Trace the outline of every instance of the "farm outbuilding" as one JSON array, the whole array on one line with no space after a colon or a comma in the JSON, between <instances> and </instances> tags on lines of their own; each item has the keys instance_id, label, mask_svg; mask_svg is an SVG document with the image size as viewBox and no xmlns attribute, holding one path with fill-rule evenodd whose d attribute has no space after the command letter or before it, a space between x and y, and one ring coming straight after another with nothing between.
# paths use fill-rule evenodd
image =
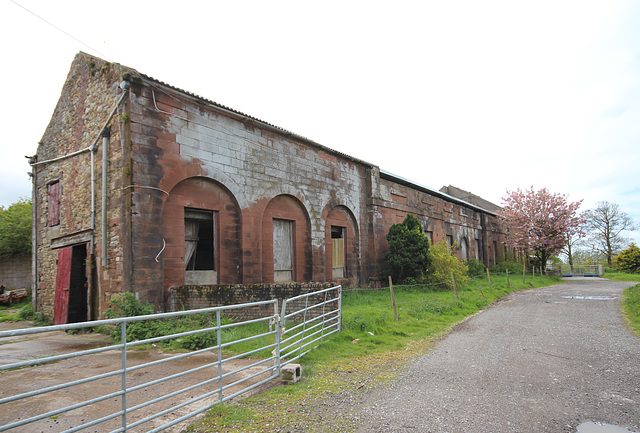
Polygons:
<instances>
[{"instance_id":1,"label":"farm outbuilding","mask_svg":"<svg viewBox=\"0 0 640 433\"><path fill-rule=\"evenodd\" d=\"M134 291L137 297L152 302L159 311L175 307L171 297L183 287L240 289L281 287L302 290L333 281L351 286L375 285L384 278L382 254L388 249L385 237L391 225L402 221L408 212L418 217L433 243L445 238L459 246L456 252L460 259L477 259L490 266L501 253L506 234L496 212L384 171L376 165L352 157L281 128L157 80L132 69L79 52L75 58L50 123L33 159L35 287L36 309L55 317L57 323L99 318L113 296L124 291Z\"/></svg>"}]
</instances>

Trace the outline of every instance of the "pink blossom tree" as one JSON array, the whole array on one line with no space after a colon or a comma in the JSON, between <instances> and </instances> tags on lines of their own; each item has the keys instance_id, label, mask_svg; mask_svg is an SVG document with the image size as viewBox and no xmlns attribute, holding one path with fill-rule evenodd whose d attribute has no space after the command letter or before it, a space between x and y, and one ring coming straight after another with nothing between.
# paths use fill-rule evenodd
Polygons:
<instances>
[{"instance_id":1,"label":"pink blossom tree","mask_svg":"<svg viewBox=\"0 0 640 433\"><path fill-rule=\"evenodd\" d=\"M502 216L504 217L508 231L507 245L523 253L527 258L533 255L537 264L544 267L548 259L562 250L566 245L568 236L579 236L583 235L581 228L585 221L583 213L577 213L582 201L574 202L568 202L566 195L550 193L546 188L536 191L532 187L528 190L522 190L508 191L503 200Z\"/></svg>"}]
</instances>

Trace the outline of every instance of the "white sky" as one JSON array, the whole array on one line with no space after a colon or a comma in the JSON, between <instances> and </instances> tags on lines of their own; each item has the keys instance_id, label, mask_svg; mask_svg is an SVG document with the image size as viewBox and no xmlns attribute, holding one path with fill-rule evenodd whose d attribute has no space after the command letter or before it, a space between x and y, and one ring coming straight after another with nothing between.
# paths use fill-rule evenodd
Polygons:
<instances>
[{"instance_id":1,"label":"white sky","mask_svg":"<svg viewBox=\"0 0 640 433\"><path fill-rule=\"evenodd\" d=\"M615 203L640 223L640 2L608 0L546 1L330 1L126 1L16 0L19 4L86 44L81 44L9 0L0 0L0 35L3 53L1 106L0 205L6 206L32 193L25 156L34 154L54 109L74 55L80 50L130 67L165 82L276 125L434 189L450 184L471 191L499 205L507 189L548 187L552 192L568 194L571 201L584 199L583 210L593 208L599 200ZM630 235L640 244L640 231Z\"/></svg>"}]
</instances>

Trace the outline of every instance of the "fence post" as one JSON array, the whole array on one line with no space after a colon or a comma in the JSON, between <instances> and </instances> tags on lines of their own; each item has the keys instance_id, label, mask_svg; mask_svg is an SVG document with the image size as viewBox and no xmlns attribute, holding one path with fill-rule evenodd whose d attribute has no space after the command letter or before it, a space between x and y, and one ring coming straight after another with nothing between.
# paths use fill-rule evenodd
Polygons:
<instances>
[{"instance_id":1,"label":"fence post","mask_svg":"<svg viewBox=\"0 0 640 433\"><path fill-rule=\"evenodd\" d=\"M523 264L522 279L522 283L525 284L525 279L526 265L524 261L523 260Z\"/></svg>"},{"instance_id":2,"label":"fence post","mask_svg":"<svg viewBox=\"0 0 640 433\"><path fill-rule=\"evenodd\" d=\"M276 359L275 360L275 365L277 377L280 377L281 362L280 345L281 347L282 329L283 327L279 317L278 316L279 311L278 310L278 299L275 299L274 307L275 327L276 332L275 337L276 341L275 354Z\"/></svg>"},{"instance_id":3,"label":"fence post","mask_svg":"<svg viewBox=\"0 0 640 433\"><path fill-rule=\"evenodd\" d=\"M533 284L535 284L535 272L536 270L534 265L532 268L532 272Z\"/></svg>"},{"instance_id":4,"label":"fence post","mask_svg":"<svg viewBox=\"0 0 640 433\"><path fill-rule=\"evenodd\" d=\"M490 274L489 268L486 268L486 270L489 286L490 291L492 294L492 284Z\"/></svg>"},{"instance_id":5,"label":"fence post","mask_svg":"<svg viewBox=\"0 0 640 433\"><path fill-rule=\"evenodd\" d=\"M217 344L217 352L218 374L219 389L218 393L219 397L219 401L222 402L223 398L223 391L222 368L222 351L221 347L222 343L221 328L221 314L220 309L216 310Z\"/></svg>"},{"instance_id":6,"label":"fence post","mask_svg":"<svg viewBox=\"0 0 640 433\"><path fill-rule=\"evenodd\" d=\"M506 276L507 284L507 288L508 288L512 287L510 286L509 275L509 271L510 270L506 269Z\"/></svg>"},{"instance_id":7,"label":"fence post","mask_svg":"<svg viewBox=\"0 0 640 433\"><path fill-rule=\"evenodd\" d=\"M395 321L398 321L398 316L397 311L395 298L393 289L392 278L393 277L389 276L389 285L392 303Z\"/></svg>"},{"instance_id":8,"label":"fence post","mask_svg":"<svg viewBox=\"0 0 640 433\"><path fill-rule=\"evenodd\" d=\"M126 375L127 369L127 365L126 352L127 348L126 343L127 343L126 326L127 322L124 319L121 323L121 335L122 351L121 355L122 369L121 383L122 391L122 427L125 432L127 431L127 386L126 384L127 380Z\"/></svg>"},{"instance_id":9,"label":"fence post","mask_svg":"<svg viewBox=\"0 0 640 433\"><path fill-rule=\"evenodd\" d=\"M454 276L453 271L450 272L453 286L454 294L455 292L456 299L459 299L457 292L457 288Z\"/></svg>"}]
</instances>

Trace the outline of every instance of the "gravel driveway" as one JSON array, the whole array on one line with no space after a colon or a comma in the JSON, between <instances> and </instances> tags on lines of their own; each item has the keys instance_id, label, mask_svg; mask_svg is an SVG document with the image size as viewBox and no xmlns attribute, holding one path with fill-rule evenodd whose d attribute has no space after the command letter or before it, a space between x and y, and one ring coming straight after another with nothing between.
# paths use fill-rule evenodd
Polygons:
<instances>
[{"instance_id":1,"label":"gravel driveway","mask_svg":"<svg viewBox=\"0 0 640 433\"><path fill-rule=\"evenodd\" d=\"M429 353L417 359L396 381L379 387L365 397L350 413L358 413L361 432L448 432L498 433L503 432L543 433L574 432L582 422L593 421L616 425L640 431L640 339L626 327L619 312L621 291L635 283L615 282L599 278L574 278L566 279L566 284L512 294L504 300L459 325Z\"/></svg>"}]
</instances>

